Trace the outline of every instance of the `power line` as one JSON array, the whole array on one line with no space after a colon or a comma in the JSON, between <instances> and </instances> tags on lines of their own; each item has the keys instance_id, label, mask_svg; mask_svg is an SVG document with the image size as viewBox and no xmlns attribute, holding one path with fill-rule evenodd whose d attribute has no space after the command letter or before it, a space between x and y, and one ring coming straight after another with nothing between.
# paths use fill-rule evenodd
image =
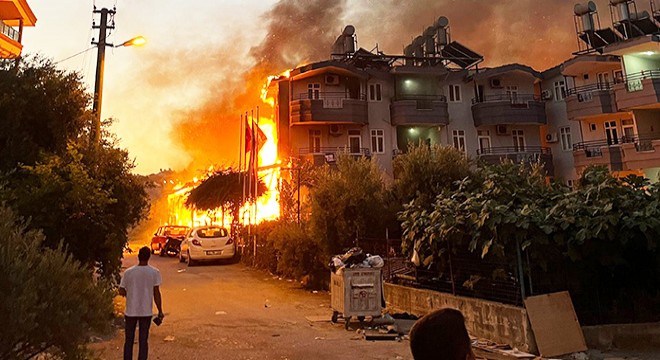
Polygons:
<instances>
[{"instance_id":1,"label":"power line","mask_svg":"<svg viewBox=\"0 0 660 360\"><path fill-rule=\"evenodd\" d=\"M75 54L68 57L55 62L54 63L54 64L58 64L65 61L82 54L88 52L88 51L96 48L96 46L94 46Z\"/></svg>"}]
</instances>

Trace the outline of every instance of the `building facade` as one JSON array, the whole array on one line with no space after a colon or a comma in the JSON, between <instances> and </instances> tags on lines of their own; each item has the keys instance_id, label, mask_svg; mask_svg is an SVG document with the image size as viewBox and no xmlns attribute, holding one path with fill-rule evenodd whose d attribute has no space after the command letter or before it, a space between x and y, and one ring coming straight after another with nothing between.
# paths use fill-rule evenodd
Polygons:
<instances>
[{"instance_id":1,"label":"building facade","mask_svg":"<svg viewBox=\"0 0 660 360\"><path fill-rule=\"evenodd\" d=\"M37 20L26 0L0 0L0 58L16 58L20 56L23 48L22 41L22 36L24 27L29 26L34 26Z\"/></svg>"},{"instance_id":2,"label":"building facade","mask_svg":"<svg viewBox=\"0 0 660 360\"><path fill-rule=\"evenodd\" d=\"M657 182L660 169L660 35L644 35L610 44L596 51L579 52L572 58L553 68L540 72L522 64L512 64L491 68L479 68L482 56L447 38L441 31L446 24L441 18L398 57L353 48L352 29L338 38L330 59L293 69L288 78L280 78L275 82L280 157L301 157L318 165L334 162L339 152L375 158L389 178L394 178L393 158L405 152L410 144L435 144L453 146L472 158L495 164L505 158L518 162L543 164L547 175L572 186L585 168L591 165L606 165L617 177L636 173Z\"/></svg>"}]
</instances>

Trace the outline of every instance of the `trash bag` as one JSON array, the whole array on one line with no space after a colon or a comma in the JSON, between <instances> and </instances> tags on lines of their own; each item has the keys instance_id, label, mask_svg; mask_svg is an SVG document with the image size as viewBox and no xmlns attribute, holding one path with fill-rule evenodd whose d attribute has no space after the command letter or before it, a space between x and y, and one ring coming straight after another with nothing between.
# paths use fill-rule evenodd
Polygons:
<instances>
[{"instance_id":1,"label":"trash bag","mask_svg":"<svg viewBox=\"0 0 660 360\"><path fill-rule=\"evenodd\" d=\"M366 259L366 255L361 248L357 247L353 247L341 257L342 262L347 266L358 265L362 263Z\"/></svg>"},{"instance_id":2,"label":"trash bag","mask_svg":"<svg viewBox=\"0 0 660 360\"><path fill-rule=\"evenodd\" d=\"M375 255L367 257L365 261L368 263L369 267L376 268L382 268L384 265L384 261L381 256Z\"/></svg>"},{"instance_id":3,"label":"trash bag","mask_svg":"<svg viewBox=\"0 0 660 360\"><path fill-rule=\"evenodd\" d=\"M332 272L335 273L336 273L337 270L344 267L344 263L342 261L340 256L333 256L329 264L329 266Z\"/></svg>"}]
</instances>

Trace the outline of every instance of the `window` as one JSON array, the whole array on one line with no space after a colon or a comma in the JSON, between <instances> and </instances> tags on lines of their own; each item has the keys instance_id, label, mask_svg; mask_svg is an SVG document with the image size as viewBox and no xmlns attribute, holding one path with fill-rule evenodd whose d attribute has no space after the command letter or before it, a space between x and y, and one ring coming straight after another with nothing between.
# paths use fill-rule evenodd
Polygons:
<instances>
[{"instance_id":1,"label":"window","mask_svg":"<svg viewBox=\"0 0 660 360\"><path fill-rule=\"evenodd\" d=\"M623 71L621 70L616 70L612 73L614 74L614 79L615 83L622 83L624 79Z\"/></svg>"},{"instance_id":2,"label":"window","mask_svg":"<svg viewBox=\"0 0 660 360\"><path fill-rule=\"evenodd\" d=\"M449 101L452 102L461 102L461 86L459 85L449 85Z\"/></svg>"},{"instance_id":3,"label":"window","mask_svg":"<svg viewBox=\"0 0 660 360\"><path fill-rule=\"evenodd\" d=\"M622 141L625 142L631 142L635 141L634 124L633 120L631 119L624 119L622 120L621 120L623 135L623 137Z\"/></svg>"},{"instance_id":4,"label":"window","mask_svg":"<svg viewBox=\"0 0 660 360\"><path fill-rule=\"evenodd\" d=\"M463 130L453 130L452 135L453 133L453 144L455 148L460 150L465 153L467 152L466 146L466 142L465 131Z\"/></svg>"},{"instance_id":5,"label":"window","mask_svg":"<svg viewBox=\"0 0 660 360\"><path fill-rule=\"evenodd\" d=\"M309 152L312 153L320 153L321 151L321 131L319 130L309 130Z\"/></svg>"},{"instance_id":6,"label":"window","mask_svg":"<svg viewBox=\"0 0 660 360\"><path fill-rule=\"evenodd\" d=\"M512 130L512 136L514 151L517 152L524 152L525 150L525 143L524 134L523 130Z\"/></svg>"},{"instance_id":7,"label":"window","mask_svg":"<svg viewBox=\"0 0 660 360\"><path fill-rule=\"evenodd\" d=\"M369 87L369 100L372 101L381 101L382 99L382 91L381 84L370 84Z\"/></svg>"},{"instance_id":8,"label":"window","mask_svg":"<svg viewBox=\"0 0 660 360\"><path fill-rule=\"evenodd\" d=\"M481 154L486 154L490 152L491 144L490 130L478 130L478 137L479 149Z\"/></svg>"},{"instance_id":9,"label":"window","mask_svg":"<svg viewBox=\"0 0 660 360\"><path fill-rule=\"evenodd\" d=\"M511 100L512 103L517 103L518 99L518 86L514 86L506 86L506 93L507 97Z\"/></svg>"},{"instance_id":10,"label":"window","mask_svg":"<svg viewBox=\"0 0 660 360\"><path fill-rule=\"evenodd\" d=\"M384 153L384 130L380 129L373 129L375 130L371 130L371 149L372 153L380 154Z\"/></svg>"},{"instance_id":11,"label":"window","mask_svg":"<svg viewBox=\"0 0 660 360\"><path fill-rule=\"evenodd\" d=\"M606 121L604 125L606 134L606 137L608 145L612 145L617 144L619 143L616 120L612 121Z\"/></svg>"},{"instance_id":12,"label":"window","mask_svg":"<svg viewBox=\"0 0 660 360\"><path fill-rule=\"evenodd\" d=\"M560 129L560 138L561 140L562 150L567 151L572 151L572 143L570 127L563 127L561 128Z\"/></svg>"},{"instance_id":13,"label":"window","mask_svg":"<svg viewBox=\"0 0 660 360\"><path fill-rule=\"evenodd\" d=\"M564 96L566 91L565 81L561 80L563 81L555 81L554 83L555 101L559 101L564 100Z\"/></svg>"},{"instance_id":14,"label":"window","mask_svg":"<svg viewBox=\"0 0 660 360\"><path fill-rule=\"evenodd\" d=\"M312 83L308 84L308 99L320 99L320 84L318 83Z\"/></svg>"},{"instance_id":15,"label":"window","mask_svg":"<svg viewBox=\"0 0 660 360\"><path fill-rule=\"evenodd\" d=\"M348 133L348 142L349 152L352 154L357 154L361 153L361 135L360 130L349 130Z\"/></svg>"},{"instance_id":16,"label":"window","mask_svg":"<svg viewBox=\"0 0 660 360\"><path fill-rule=\"evenodd\" d=\"M607 71L602 73L598 73L597 75L599 88L602 89L608 89L610 84L610 75Z\"/></svg>"}]
</instances>

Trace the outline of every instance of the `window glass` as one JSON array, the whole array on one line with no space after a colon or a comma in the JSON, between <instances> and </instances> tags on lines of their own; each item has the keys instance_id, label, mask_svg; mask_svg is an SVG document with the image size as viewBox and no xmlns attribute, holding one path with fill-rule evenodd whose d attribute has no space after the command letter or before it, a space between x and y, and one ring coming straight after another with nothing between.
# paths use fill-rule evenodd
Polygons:
<instances>
[{"instance_id":1,"label":"window glass","mask_svg":"<svg viewBox=\"0 0 660 360\"><path fill-rule=\"evenodd\" d=\"M371 131L371 149L372 153L384 153L384 130L380 129L374 129L372 130Z\"/></svg>"},{"instance_id":2,"label":"window glass","mask_svg":"<svg viewBox=\"0 0 660 360\"><path fill-rule=\"evenodd\" d=\"M200 238L215 238L224 237L228 236L227 230L223 228L217 227L207 227L209 228L204 228L197 230L196 235Z\"/></svg>"},{"instance_id":3,"label":"window glass","mask_svg":"<svg viewBox=\"0 0 660 360\"><path fill-rule=\"evenodd\" d=\"M560 137L563 151L572 151L572 141L571 136L570 127L563 127L561 128L560 129Z\"/></svg>"},{"instance_id":4,"label":"window glass","mask_svg":"<svg viewBox=\"0 0 660 360\"><path fill-rule=\"evenodd\" d=\"M461 100L461 89L460 85L449 85L449 101L452 102L460 102Z\"/></svg>"}]
</instances>

